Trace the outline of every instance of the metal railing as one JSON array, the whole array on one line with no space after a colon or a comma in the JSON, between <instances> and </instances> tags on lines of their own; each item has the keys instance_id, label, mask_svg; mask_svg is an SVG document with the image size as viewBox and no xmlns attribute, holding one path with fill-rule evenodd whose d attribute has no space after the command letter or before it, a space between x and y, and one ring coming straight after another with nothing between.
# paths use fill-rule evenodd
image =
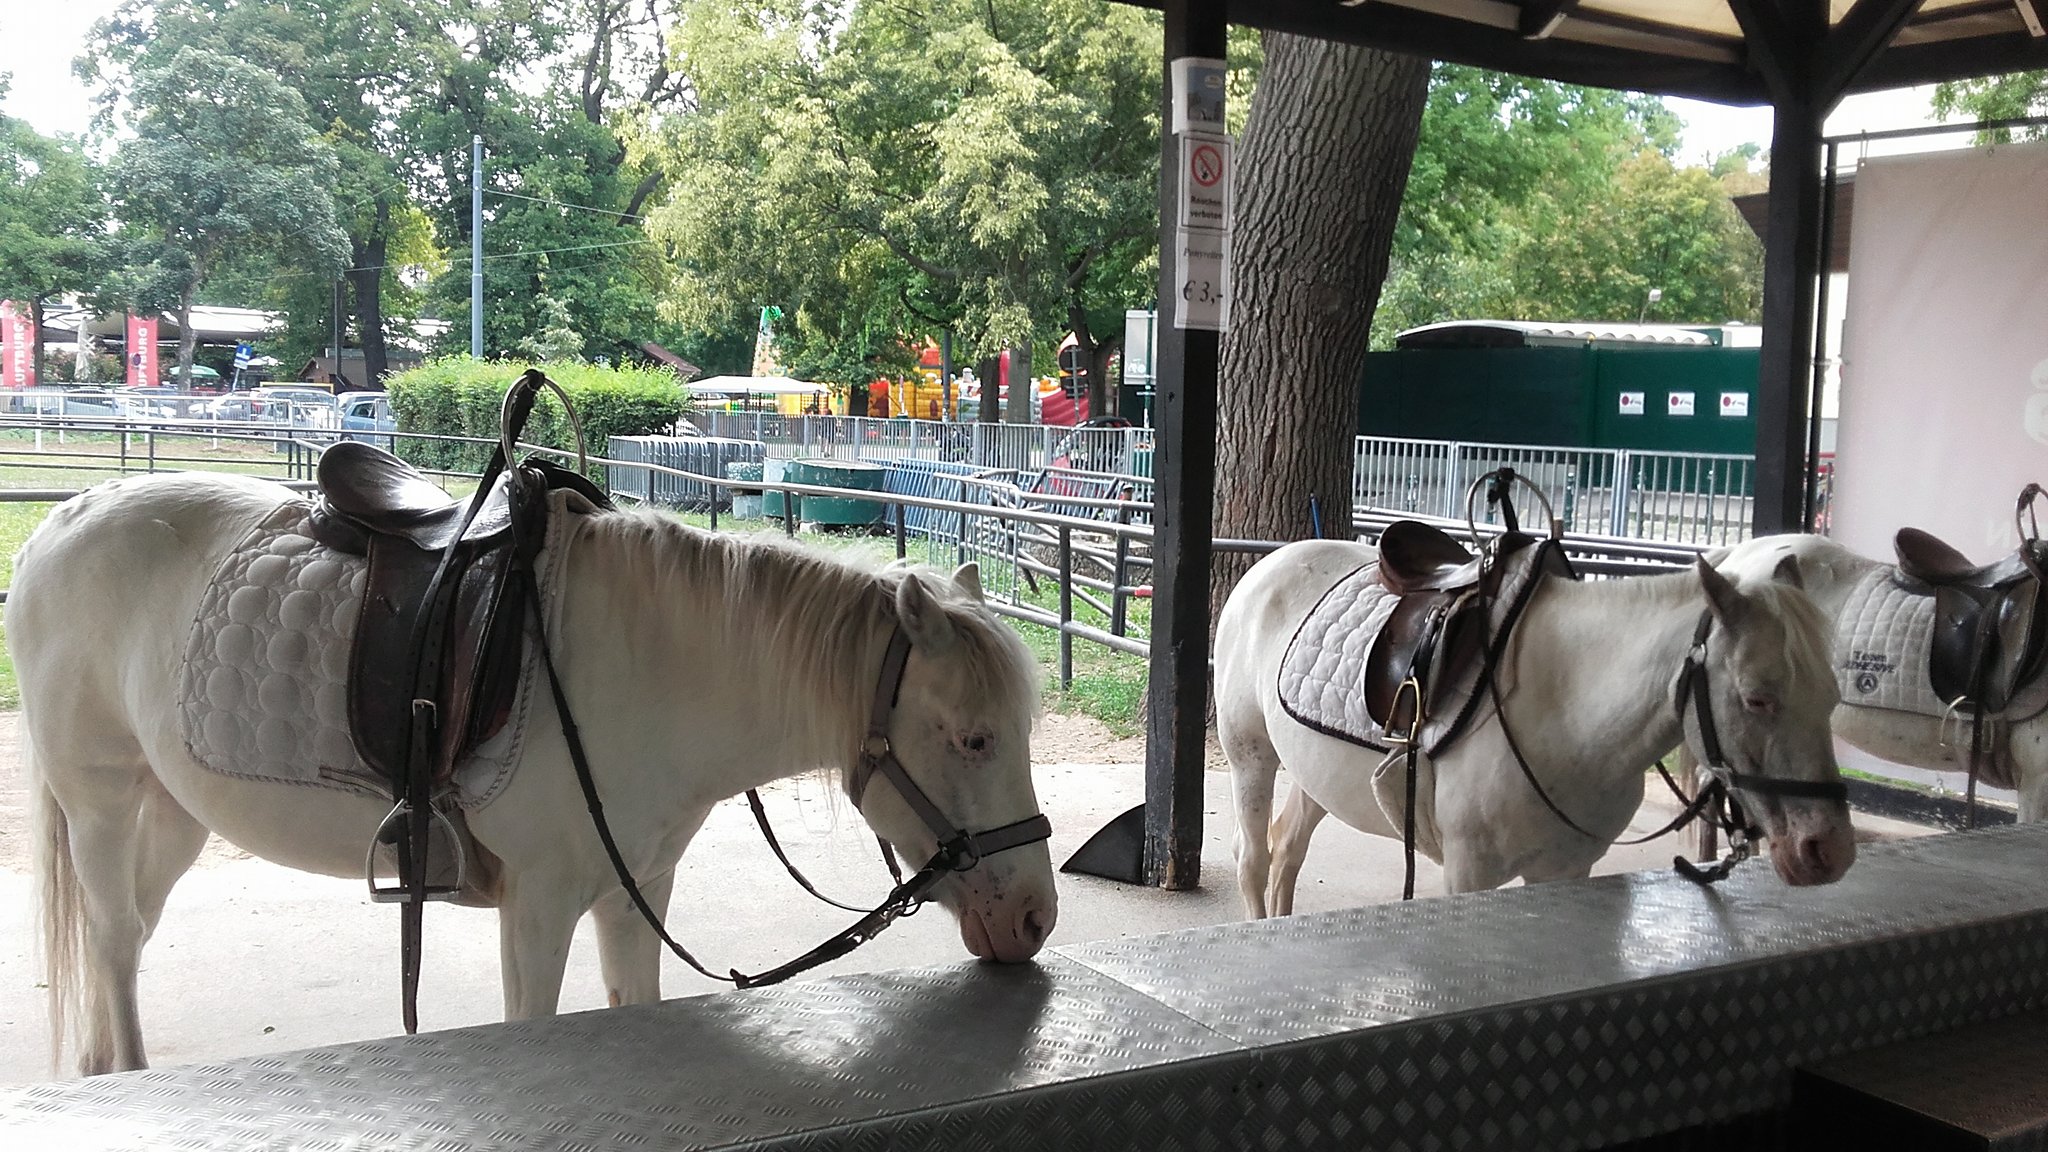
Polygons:
<instances>
[{"instance_id":1,"label":"metal railing","mask_svg":"<svg viewBox=\"0 0 2048 1152\"><path fill-rule=\"evenodd\" d=\"M1579 448L1360 436L1357 442L1353 502L1362 509L1382 509L1463 521L1466 492L1473 479L1497 467L1512 467L1543 491L1568 532L1706 546L1734 543L1749 537L1753 506L1754 460L1749 456L1625 449Z\"/></svg>"},{"instance_id":2,"label":"metal railing","mask_svg":"<svg viewBox=\"0 0 2048 1152\"><path fill-rule=\"evenodd\" d=\"M864 460L880 463L903 458L1024 471L1053 467L1105 473L1148 473L1152 430L1139 428L1106 428L967 422L943 422L902 418L790 415L776 413L711 411L690 413L689 419L709 436L759 441L770 458L808 457Z\"/></svg>"}]
</instances>

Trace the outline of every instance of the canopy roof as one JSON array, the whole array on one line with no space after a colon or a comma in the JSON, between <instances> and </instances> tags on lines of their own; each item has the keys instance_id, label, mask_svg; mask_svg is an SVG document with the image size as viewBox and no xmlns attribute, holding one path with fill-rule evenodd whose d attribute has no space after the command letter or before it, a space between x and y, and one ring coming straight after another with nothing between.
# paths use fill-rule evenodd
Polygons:
<instances>
[{"instance_id":1,"label":"canopy roof","mask_svg":"<svg viewBox=\"0 0 2048 1152\"><path fill-rule=\"evenodd\" d=\"M1228 17L1233 23L1342 41L1563 81L1744 104L1770 103L1792 92L1809 91L1828 104L1841 94L2048 66L2048 37L2043 37L2047 0L1620 0L1228 0ZM1827 28L1797 26L1795 13L1817 14L1825 8ZM1819 41L1811 56L1786 46Z\"/></svg>"}]
</instances>

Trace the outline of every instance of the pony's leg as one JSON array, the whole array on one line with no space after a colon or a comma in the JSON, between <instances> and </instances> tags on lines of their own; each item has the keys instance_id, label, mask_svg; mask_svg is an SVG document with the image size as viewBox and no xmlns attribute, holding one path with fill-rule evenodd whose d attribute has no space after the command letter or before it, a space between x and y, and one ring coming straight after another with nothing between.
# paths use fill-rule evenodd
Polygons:
<instances>
[{"instance_id":1,"label":"pony's leg","mask_svg":"<svg viewBox=\"0 0 2048 1152\"><path fill-rule=\"evenodd\" d=\"M658 1002L660 998L660 961L663 945L622 886L602 896L592 908L602 973L610 1006ZM674 879L674 868L638 882L639 889L653 913L665 918Z\"/></svg>"},{"instance_id":2,"label":"pony's leg","mask_svg":"<svg viewBox=\"0 0 2048 1152\"><path fill-rule=\"evenodd\" d=\"M1444 835L1443 875L1446 893L1452 895L1498 888L1515 875L1488 845L1482 844L1479 837L1454 835L1447 829ZM1584 870L1577 875L1587 875Z\"/></svg>"},{"instance_id":3,"label":"pony's leg","mask_svg":"<svg viewBox=\"0 0 2048 1152\"><path fill-rule=\"evenodd\" d=\"M1274 821L1271 833L1274 867L1268 890L1272 914L1276 916L1291 915L1298 876L1306 857L1313 832L1328 811L1311 797L1297 782L1291 786L1288 798L1279 817Z\"/></svg>"},{"instance_id":4,"label":"pony's leg","mask_svg":"<svg viewBox=\"0 0 2048 1152\"><path fill-rule=\"evenodd\" d=\"M209 831L160 786L156 786L145 797L140 815L136 881L137 906L143 920L145 935L152 935L160 920L167 898L177 880L189 869L205 845Z\"/></svg>"},{"instance_id":5,"label":"pony's leg","mask_svg":"<svg viewBox=\"0 0 2048 1152\"><path fill-rule=\"evenodd\" d=\"M660 998L660 962L665 946L622 887L612 889L595 903L591 910L596 930L601 969L611 1006L657 1002ZM665 920L674 880L674 864L665 870L637 884L650 909ZM699 830L711 810L707 808L684 815L673 840L664 838L664 844L675 843L679 854Z\"/></svg>"},{"instance_id":6,"label":"pony's leg","mask_svg":"<svg viewBox=\"0 0 2048 1152\"><path fill-rule=\"evenodd\" d=\"M137 985L141 949L150 927L142 908L137 880L142 853L137 833L144 793L127 769L82 772L84 787L68 787L58 792L68 836L69 862L82 901L85 972L80 1029L79 1069L82 1076L140 1069L148 1066L140 1028ZM131 777L126 788L114 783L121 776Z\"/></svg>"},{"instance_id":7,"label":"pony's leg","mask_svg":"<svg viewBox=\"0 0 2048 1152\"><path fill-rule=\"evenodd\" d=\"M1269 835L1275 779L1280 766L1279 758L1263 731L1248 732L1226 722L1219 711L1219 739L1231 767L1237 825L1234 845L1237 861L1240 893L1248 919L1264 919L1268 914L1266 898L1271 858Z\"/></svg>"},{"instance_id":8,"label":"pony's leg","mask_svg":"<svg viewBox=\"0 0 2048 1152\"><path fill-rule=\"evenodd\" d=\"M2018 795L2017 819L2021 822L2035 822L2048 820L2048 722L2032 721L2016 727L2009 741L2008 750Z\"/></svg>"},{"instance_id":9,"label":"pony's leg","mask_svg":"<svg viewBox=\"0 0 2048 1152\"><path fill-rule=\"evenodd\" d=\"M500 911L501 964L506 1019L514 1020L553 1015L557 1010L563 977L576 923L595 901L600 885L574 875L525 873L506 876Z\"/></svg>"}]
</instances>

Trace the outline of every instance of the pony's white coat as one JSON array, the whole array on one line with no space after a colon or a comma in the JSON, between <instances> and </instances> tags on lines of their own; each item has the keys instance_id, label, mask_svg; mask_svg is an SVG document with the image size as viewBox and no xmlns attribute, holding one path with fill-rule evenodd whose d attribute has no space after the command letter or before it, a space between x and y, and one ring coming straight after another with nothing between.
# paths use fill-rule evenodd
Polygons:
<instances>
[{"instance_id":1,"label":"pony's white coat","mask_svg":"<svg viewBox=\"0 0 2048 1152\"><path fill-rule=\"evenodd\" d=\"M1673 708L1675 682L1701 612L1711 604L1717 621L1707 647L1713 713L1722 743L1738 771L1812 781L1837 779L1826 726L1838 693L1827 663L1827 623L1797 588L1765 578L1737 589L1709 574L1691 573L1578 583L1548 578L1534 594L1505 654L1501 682L1512 737L1555 803L1592 836L1568 828L1541 801L1517 767L1497 716L1476 724L1435 760L1435 813L1446 886L1453 893L1496 887L1517 876L1532 882L1587 875L1641 805L1645 769L1682 740L1697 743L1697 726ZM1260 560L1233 592L1218 622L1215 689L1219 734L1234 775L1240 889L1248 915L1287 914L1310 834L1327 812L1366 832L1399 839L1402 829L1383 812L1370 780L1380 755L1301 725L1282 708L1276 687L1279 662L1303 618L1330 587L1377 555L1368 544L1305 540ZM1855 856L1845 804L1744 797L1762 816L1780 875L1797 884L1838 878ZM1295 784L1283 812L1271 815L1275 776L1283 765Z\"/></svg>"},{"instance_id":2,"label":"pony's white coat","mask_svg":"<svg viewBox=\"0 0 2048 1152\"><path fill-rule=\"evenodd\" d=\"M586 516L562 565L556 657L616 839L654 908L665 908L675 863L714 802L802 770L850 769L865 731L885 645L899 623L914 643L888 732L899 760L942 810L967 830L994 828L1036 813L1027 746L1037 704L1036 665L1019 639L985 608L971 567L948 581L902 568L866 570L790 546L705 534L659 514ZM19 554L7 612L7 637L19 675L56 1043L74 1021L83 1073L145 1066L135 991L140 949L210 829L249 852L301 870L356 877L385 803L341 792L225 777L194 763L180 737L174 695L186 635L201 592L229 548L292 492L263 481L207 474L176 474L109 482L55 509ZM469 817L476 840L502 864L501 949L507 1017L554 1012L573 927L585 911L594 913L605 980L614 1004L657 1000L660 945L624 896L592 827L551 708L536 708L522 763L503 793ZM1056 899L1048 851L1042 842L1000 854L942 883L933 896L959 918L965 945L981 957L1014 961L1035 954L1054 924ZM867 822L914 862L930 856L935 838L886 783L872 784L861 806Z\"/></svg>"},{"instance_id":3,"label":"pony's white coat","mask_svg":"<svg viewBox=\"0 0 2048 1152\"><path fill-rule=\"evenodd\" d=\"M1860 555L1826 537L1807 534L1783 534L1756 538L1707 556L1708 561L1738 579L1771 569L1789 555L1799 565L1814 601L1830 619L1838 618L1852 589L1866 573L1889 564ZM1926 769L1963 772L1968 770L1969 728L1950 721L1945 738L1941 721L1933 717L1858 706L1846 700L1833 714L1833 731L1847 743L1887 761ZM2048 820L2048 713L2011 725L2004 743L1991 749L2010 768L2018 793L2020 821Z\"/></svg>"}]
</instances>

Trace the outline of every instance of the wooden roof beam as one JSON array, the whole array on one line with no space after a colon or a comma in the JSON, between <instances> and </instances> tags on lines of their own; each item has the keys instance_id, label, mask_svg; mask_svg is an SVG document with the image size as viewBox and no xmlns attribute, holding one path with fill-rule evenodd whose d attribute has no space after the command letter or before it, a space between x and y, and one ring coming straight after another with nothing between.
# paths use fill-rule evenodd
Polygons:
<instances>
[{"instance_id":1,"label":"wooden roof beam","mask_svg":"<svg viewBox=\"0 0 2048 1152\"><path fill-rule=\"evenodd\" d=\"M1799 99L1804 94L1809 63L1794 40L1793 27L1774 0L1727 0L1729 8L1743 31L1745 46L1756 69L1762 76L1774 102L1780 104Z\"/></svg>"},{"instance_id":2,"label":"wooden roof beam","mask_svg":"<svg viewBox=\"0 0 2048 1152\"><path fill-rule=\"evenodd\" d=\"M1860 0L1832 29L1820 49L1814 70L1812 93L1817 104L1824 109L1831 108L1869 63L1890 44L1921 4L1923 0Z\"/></svg>"},{"instance_id":3,"label":"wooden roof beam","mask_svg":"<svg viewBox=\"0 0 2048 1152\"><path fill-rule=\"evenodd\" d=\"M2044 26L2041 0L2014 0L2014 4L2030 35L2038 39L2048 35L2048 26Z\"/></svg>"},{"instance_id":4,"label":"wooden roof beam","mask_svg":"<svg viewBox=\"0 0 2048 1152\"><path fill-rule=\"evenodd\" d=\"M1579 0L1523 0L1518 20L1518 32L1524 40L1540 40L1548 38L1572 11L1578 6Z\"/></svg>"}]
</instances>

